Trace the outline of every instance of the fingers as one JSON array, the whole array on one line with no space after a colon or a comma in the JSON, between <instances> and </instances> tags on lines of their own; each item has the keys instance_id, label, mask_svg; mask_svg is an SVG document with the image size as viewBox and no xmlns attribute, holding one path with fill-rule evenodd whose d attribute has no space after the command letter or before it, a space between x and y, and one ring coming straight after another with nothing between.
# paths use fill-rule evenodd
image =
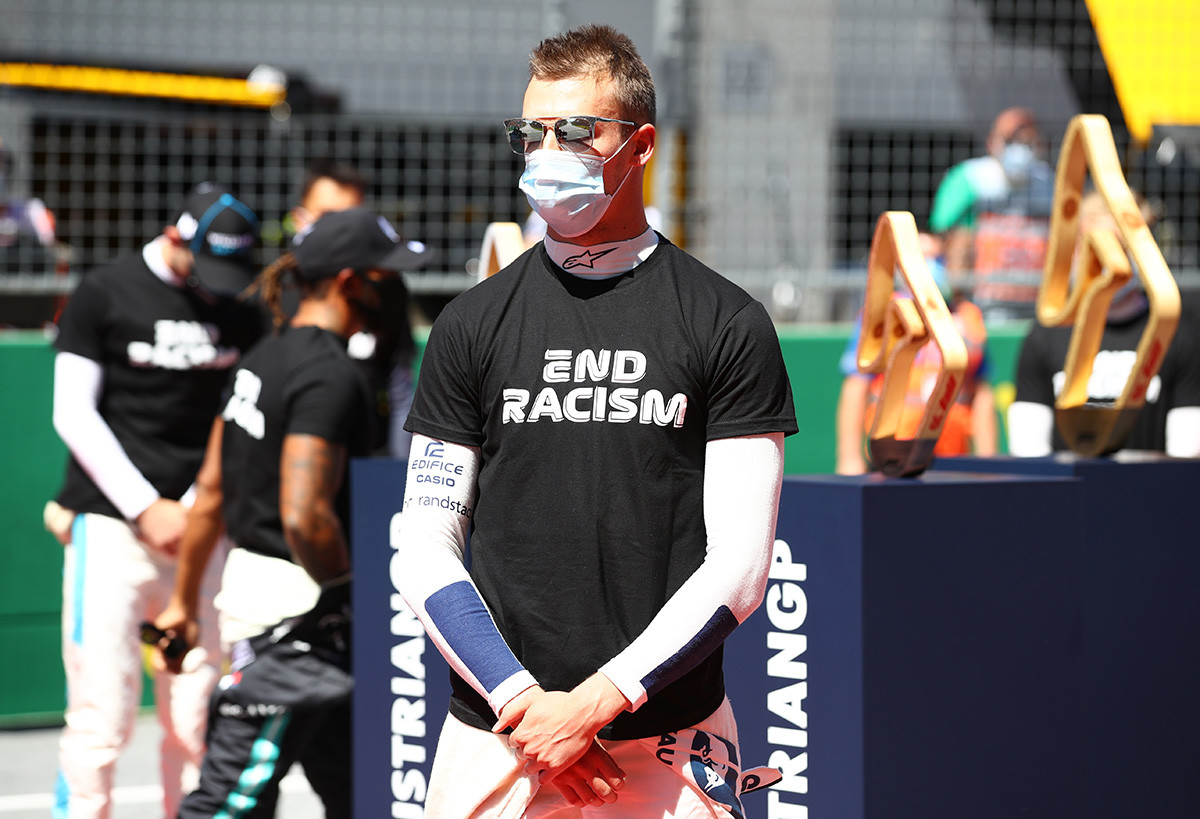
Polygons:
<instances>
[{"instance_id":1,"label":"fingers","mask_svg":"<svg viewBox=\"0 0 1200 819\"><path fill-rule=\"evenodd\" d=\"M625 785L624 772L598 742L593 742L589 749L578 761L556 776L551 776L549 772L540 773L539 781L553 785L573 807L594 806L616 802L620 791Z\"/></svg>"}]
</instances>

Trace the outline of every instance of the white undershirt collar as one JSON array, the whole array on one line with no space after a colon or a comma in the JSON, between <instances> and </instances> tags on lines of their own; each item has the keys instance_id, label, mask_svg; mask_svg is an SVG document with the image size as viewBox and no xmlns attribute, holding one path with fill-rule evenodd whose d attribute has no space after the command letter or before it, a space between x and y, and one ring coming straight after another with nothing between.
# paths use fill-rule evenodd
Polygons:
<instances>
[{"instance_id":1,"label":"white undershirt collar","mask_svg":"<svg viewBox=\"0 0 1200 819\"><path fill-rule=\"evenodd\" d=\"M585 247L556 241L548 236L544 239L545 248L551 259L562 269L581 278L594 279L610 278L621 275L631 270L647 259L657 247L660 239L655 231L648 227L645 232L632 239L594 245Z\"/></svg>"},{"instance_id":2,"label":"white undershirt collar","mask_svg":"<svg viewBox=\"0 0 1200 819\"><path fill-rule=\"evenodd\" d=\"M160 235L145 245L142 250L142 257L146 264L153 273L165 283L174 287L183 288L186 282L175 273L167 264L164 257L164 246L169 240L164 236Z\"/></svg>"}]
</instances>

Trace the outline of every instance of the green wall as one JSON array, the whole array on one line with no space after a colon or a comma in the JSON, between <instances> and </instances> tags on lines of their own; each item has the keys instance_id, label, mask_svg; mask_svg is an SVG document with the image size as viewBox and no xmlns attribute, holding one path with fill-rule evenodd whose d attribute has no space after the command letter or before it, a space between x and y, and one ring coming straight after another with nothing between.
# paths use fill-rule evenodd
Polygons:
<instances>
[{"instance_id":1,"label":"green wall","mask_svg":"<svg viewBox=\"0 0 1200 819\"><path fill-rule=\"evenodd\" d=\"M53 349L39 332L0 331L0 456L5 467L0 476L0 639L0 725L58 722L65 702L60 652L60 630L62 549L41 525L42 508L58 489L67 452L51 426ZM799 433L787 439L785 467L788 474L819 474L833 472L835 455L834 418L840 380L837 363L848 340L850 325L780 327L779 334L795 397ZM1000 406L1009 395L1023 324L992 329L989 353Z\"/></svg>"},{"instance_id":2,"label":"green wall","mask_svg":"<svg viewBox=\"0 0 1200 819\"><path fill-rule=\"evenodd\" d=\"M5 466L0 473L0 658L0 720L39 722L58 718L65 703L64 680L61 664L60 633L62 547L41 526L42 507L56 492L61 479L66 449L51 427L53 350L40 333L6 333L0 344L0 458Z\"/></svg>"}]
</instances>

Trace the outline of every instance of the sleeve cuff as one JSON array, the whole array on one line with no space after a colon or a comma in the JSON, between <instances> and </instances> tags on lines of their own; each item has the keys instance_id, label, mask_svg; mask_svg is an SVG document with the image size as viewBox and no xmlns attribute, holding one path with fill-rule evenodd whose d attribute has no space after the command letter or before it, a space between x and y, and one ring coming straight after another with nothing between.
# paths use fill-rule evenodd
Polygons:
<instances>
[{"instance_id":1,"label":"sleeve cuff","mask_svg":"<svg viewBox=\"0 0 1200 819\"><path fill-rule=\"evenodd\" d=\"M160 496L153 486L146 482L144 486L139 488L127 487L122 489L120 497L109 498L125 519L131 522L136 521L137 517L158 500Z\"/></svg>"},{"instance_id":2,"label":"sleeve cuff","mask_svg":"<svg viewBox=\"0 0 1200 819\"><path fill-rule=\"evenodd\" d=\"M488 702L494 713L498 715L505 705L523 691L539 683L529 671L523 669L508 678L497 686L488 696Z\"/></svg>"},{"instance_id":3,"label":"sleeve cuff","mask_svg":"<svg viewBox=\"0 0 1200 819\"><path fill-rule=\"evenodd\" d=\"M624 668L619 656L611 660L599 669L613 684L621 693L630 704L628 711L635 711L643 705L648 699L648 694L645 688L641 683L641 679L633 669Z\"/></svg>"}]
</instances>

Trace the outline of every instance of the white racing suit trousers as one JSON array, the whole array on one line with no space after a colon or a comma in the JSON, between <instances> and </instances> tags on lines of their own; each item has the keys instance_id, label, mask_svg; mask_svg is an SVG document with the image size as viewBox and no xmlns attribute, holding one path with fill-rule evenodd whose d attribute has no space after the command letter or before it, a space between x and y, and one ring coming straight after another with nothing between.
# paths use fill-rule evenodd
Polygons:
<instances>
[{"instance_id":1,"label":"white racing suit trousers","mask_svg":"<svg viewBox=\"0 0 1200 819\"><path fill-rule=\"evenodd\" d=\"M165 606L175 584L176 559L153 551L137 539L129 523L98 514L79 514L72 527L72 543L65 547L63 586L63 654L68 694L64 729L60 738L59 773L53 816L69 819L107 819L111 814L111 798L116 762L131 736L141 700L144 662L139 625L157 616ZM154 674L155 705L163 732L160 750L164 816L175 817L183 794L195 787L204 751L204 736L209 698L219 675L221 658L216 612L211 603L218 587L224 552L218 548L207 568L199 598L200 643L186 655L183 674Z\"/></svg>"},{"instance_id":2,"label":"white racing suit trousers","mask_svg":"<svg viewBox=\"0 0 1200 819\"><path fill-rule=\"evenodd\" d=\"M627 741L600 741L626 775L626 783L613 804L581 808L571 807L552 784L539 786L536 776L523 772L526 759L508 745L506 737L471 727L448 715L440 736L425 805L425 819L578 819L595 816L628 819L744 819L739 796L741 767L739 763L736 724L728 698L713 715L689 729L665 735Z\"/></svg>"}]
</instances>

